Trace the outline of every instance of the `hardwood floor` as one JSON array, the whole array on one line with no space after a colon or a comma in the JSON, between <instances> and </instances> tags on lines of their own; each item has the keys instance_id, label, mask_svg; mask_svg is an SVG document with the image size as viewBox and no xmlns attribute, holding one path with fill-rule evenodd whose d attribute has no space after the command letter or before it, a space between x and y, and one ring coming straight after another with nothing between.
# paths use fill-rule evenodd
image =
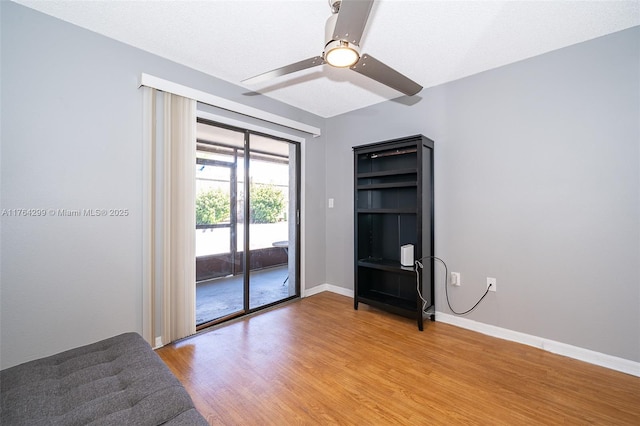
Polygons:
<instances>
[{"instance_id":1,"label":"hardwood floor","mask_svg":"<svg viewBox=\"0 0 640 426\"><path fill-rule=\"evenodd\" d=\"M492 425L565 424L640 425L640 378L441 323L427 321L424 332L417 331L414 321L372 309L361 304L358 311L353 310L352 298L325 292L195 336L156 351L189 391L198 409L212 425L358 424L363 425L408 424L488 424Z\"/></svg>"}]
</instances>

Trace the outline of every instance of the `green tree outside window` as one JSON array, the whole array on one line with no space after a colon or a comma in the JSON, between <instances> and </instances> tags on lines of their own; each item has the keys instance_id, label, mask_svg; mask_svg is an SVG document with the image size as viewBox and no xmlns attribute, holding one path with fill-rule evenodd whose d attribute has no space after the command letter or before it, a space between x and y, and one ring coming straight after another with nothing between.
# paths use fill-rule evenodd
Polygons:
<instances>
[{"instance_id":1,"label":"green tree outside window","mask_svg":"<svg viewBox=\"0 0 640 426\"><path fill-rule=\"evenodd\" d=\"M281 190L270 184L266 185L262 184L251 184L250 189L251 198L250 215L250 223L275 223L282 217L284 217L285 203L285 197ZM220 189L212 189L198 193L196 199L196 225L209 225L229 221L230 215L230 197L228 193Z\"/></svg>"},{"instance_id":2,"label":"green tree outside window","mask_svg":"<svg viewBox=\"0 0 640 426\"><path fill-rule=\"evenodd\" d=\"M283 216L285 205L285 200L284 195L281 190L272 185L251 184L250 189L250 219L251 223L273 223L277 222L279 218Z\"/></svg>"},{"instance_id":3,"label":"green tree outside window","mask_svg":"<svg viewBox=\"0 0 640 426\"><path fill-rule=\"evenodd\" d=\"M196 225L203 225L214 224L230 220L230 198L229 194L220 189L212 189L198 193L196 199Z\"/></svg>"}]
</instances>

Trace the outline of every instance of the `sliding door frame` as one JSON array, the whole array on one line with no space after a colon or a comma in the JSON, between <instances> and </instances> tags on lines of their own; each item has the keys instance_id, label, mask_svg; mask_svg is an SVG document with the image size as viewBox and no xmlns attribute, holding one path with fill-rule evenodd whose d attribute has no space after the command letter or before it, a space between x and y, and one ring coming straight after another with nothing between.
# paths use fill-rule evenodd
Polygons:
<instances>
[{"instance_id":1,"label":"sliding door frame","mask_svg":"<svg viewBox=\"0 0 640 426\"><path fill-rule=\"evenodd\" d=\"M224 123L208 118L198 117L196 122L241 133L244 135L244 177L244 185L245 201L243 207L244 220L242 224L244 232L243 267L243 310L204 323L197 326L197 331L220 323L265 309L302 296L301 275L301 262L302 240L301 230L302 202L302 151L300 142L263 132ZM273 302L253 308L250 307L250 269L251 265L250 234L250 177L251 143L251 135L259 136L291 144L295 149L295 188L294 192L295 214L290 220L295 220L294 229L295 229L296 247L294 254L295 270L295 294ZM237 150L235 150L235 159L237 165ZM291 202L291 188L288 195Z\"/></svg>"}]
</instances>

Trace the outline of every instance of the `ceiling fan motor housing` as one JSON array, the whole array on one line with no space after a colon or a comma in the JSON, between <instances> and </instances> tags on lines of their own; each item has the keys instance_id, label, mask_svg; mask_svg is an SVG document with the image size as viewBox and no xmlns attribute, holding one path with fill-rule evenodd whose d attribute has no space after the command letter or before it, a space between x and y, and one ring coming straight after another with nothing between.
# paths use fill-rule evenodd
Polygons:
<instances>
[{"instance_id":1,"label":"ceiling fan motor housing","mask_svg":"<svg viewBox=\"0 0 640 426\"><path fill-rule=\"evenodd\" d=\"M338 14L334 13L327 19L325 27L325 39L326 43L323 55L325 61L331 65L337 67L349 67L357 63L360 57L360 49L358 45L350 42L348 40L340 39L338 35L334 34L335 27L337 22Z\"/></svg>"}]
</instances>

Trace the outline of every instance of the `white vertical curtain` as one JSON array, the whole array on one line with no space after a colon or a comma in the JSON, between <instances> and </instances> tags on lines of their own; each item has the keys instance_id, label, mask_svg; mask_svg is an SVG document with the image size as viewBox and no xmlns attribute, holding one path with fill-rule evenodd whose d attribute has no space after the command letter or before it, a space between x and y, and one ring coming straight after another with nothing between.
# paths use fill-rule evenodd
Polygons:
<instances>
[{"instance_id":1,"label":"white vertical curtain","mask_svg":"<svg viewBox=\"0 0 640 426\"><path fill-rule=\"evenodd\" d=\"M145 182L145 222L144 249L143 333L148 342L154 346L168 343L195 333L195 173L196 151L196 101L191 99L145 87L144 91L145 107Z\"/></svg>"}]
</instances>

